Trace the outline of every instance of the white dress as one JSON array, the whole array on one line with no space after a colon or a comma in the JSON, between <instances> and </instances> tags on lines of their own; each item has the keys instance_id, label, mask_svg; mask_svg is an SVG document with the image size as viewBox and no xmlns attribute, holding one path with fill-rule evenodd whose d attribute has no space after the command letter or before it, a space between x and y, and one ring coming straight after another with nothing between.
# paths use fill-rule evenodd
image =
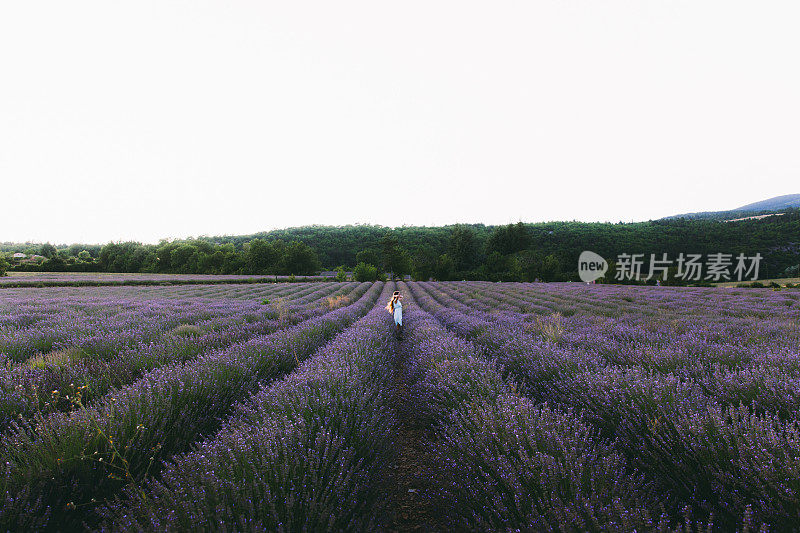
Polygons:
<instances>
[{"instance_id":1,"label":"white dress","mask_svg":"<svg viewBox=\"0 0 800 533\"><path fill-rule=\"evenodd\" d=\"M402 326L402 304L399 300L394 303L393 310L394 321L398 325Z\"/></svg>"}]
</instances>

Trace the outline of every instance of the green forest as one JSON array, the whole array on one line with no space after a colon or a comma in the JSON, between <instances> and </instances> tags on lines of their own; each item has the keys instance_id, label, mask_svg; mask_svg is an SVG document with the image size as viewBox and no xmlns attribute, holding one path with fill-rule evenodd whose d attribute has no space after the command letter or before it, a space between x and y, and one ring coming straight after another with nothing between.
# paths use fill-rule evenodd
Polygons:
<instances>
[{"instance_id":1,"label":"green forest","mask_svg":"<svg viewBox=\"0 0 800 533\"><path fill-rule=\"evenodd\" d=\"M800 258L800 209L757 220L725 221L679 218L633 223L595 223L573 222L523 223L500 226L466 224L438 227L408 227L390 228L372 225L299 227L247 235L207 237L162 242L153 245L130 242L110 243L103 245L1 244L0 268L12 271L44 271L312 275L324 270L352 270L361 278L381 277L386 273L418 279L475 279L519 281L554 281L577 280L577 260L582 251L591 250L612 262L620 254L667 254L672 258L681 253L706 255L715 253L763 255L760 278L795 275ZM25 260L13 259L13 253L25 253Z\"/></svg>"}]
</instances>

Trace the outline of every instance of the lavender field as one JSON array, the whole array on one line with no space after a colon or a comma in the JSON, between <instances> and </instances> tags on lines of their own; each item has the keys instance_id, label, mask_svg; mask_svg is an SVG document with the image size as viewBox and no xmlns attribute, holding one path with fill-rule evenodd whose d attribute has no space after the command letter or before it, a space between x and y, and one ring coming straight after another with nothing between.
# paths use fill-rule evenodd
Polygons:
<instances>
[{"instance_id":1,"label":"lavender field","mask_svg":"<svg viewBox=\"0 0 800 533\"><path fill-rule=\"evenodd\" d=\"M122 285L219 284L262 283L288 281L293 278L299 281L319 281L327 279L320 276L247 275L193 274L152 274L130 273L111 273L93 272L89 273L69 272L11 272L0 278L0 288L15 287L36 287Z\"/></svg>"},{"instance_id":2,"label":"lavender field","mask_svg":"<svg viewBox=\"0 0 800 533\"><path fill-rule=\"evenodd\" d=\"M796 531L800 523L800 291L779 290L466 282L321 283L15 288L0 289L0 453L3 467L0 529L14 531L682 531ZM404 295L404 332L400 339L384 306L395 289Z\"/></svg>"}]
</instances>

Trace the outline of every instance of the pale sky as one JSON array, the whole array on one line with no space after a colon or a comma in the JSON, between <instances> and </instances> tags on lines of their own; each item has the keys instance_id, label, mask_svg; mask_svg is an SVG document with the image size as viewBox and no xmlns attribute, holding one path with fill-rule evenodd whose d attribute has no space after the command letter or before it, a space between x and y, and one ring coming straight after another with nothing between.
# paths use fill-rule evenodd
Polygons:
<instances>
[{"instance_id":1,"label":"pale sky","mask_svg":"<svg viewBox=\"0 0 800 533\"><path fill-rule=\"evenodd\" d=\"M102 242L248 233L297 225L367 223L392 226L560 220L603 221L645 220L683 212L726 209L773 196L800 192L800 5L795 1L523 1L445 2L95 1L0 1L0 241Z\"/></svg>"}]
</instances>

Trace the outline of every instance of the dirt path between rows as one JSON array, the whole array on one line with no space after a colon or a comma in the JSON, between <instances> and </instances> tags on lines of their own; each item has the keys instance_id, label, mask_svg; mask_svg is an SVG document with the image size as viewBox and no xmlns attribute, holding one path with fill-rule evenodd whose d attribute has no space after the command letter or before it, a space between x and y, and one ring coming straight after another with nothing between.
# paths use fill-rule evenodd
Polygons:
<instances>
[{"instance_id":1,"label":"dirt path between rows","mask_svg":"<svg viewBox=\"0 0 800 533\"><path fill-rule=\"evenodd\" d=\"M443 530L436 523L435 515L429 503L430 482L426 473L424 458L425 451L424 446L430 437L420 425L411 394L414 378L409 371L409 360L410 348L407 338L397 342L393 381L395 400L394 405L399 422L397 441L398 453L396 465L392 465L392 490L390 494L395 512L389 521L385 530L391 532L402 532L419 531L430 532ZM410 300L410 295L404 294L405 298Z\"/></svg>"}]
</instances>

